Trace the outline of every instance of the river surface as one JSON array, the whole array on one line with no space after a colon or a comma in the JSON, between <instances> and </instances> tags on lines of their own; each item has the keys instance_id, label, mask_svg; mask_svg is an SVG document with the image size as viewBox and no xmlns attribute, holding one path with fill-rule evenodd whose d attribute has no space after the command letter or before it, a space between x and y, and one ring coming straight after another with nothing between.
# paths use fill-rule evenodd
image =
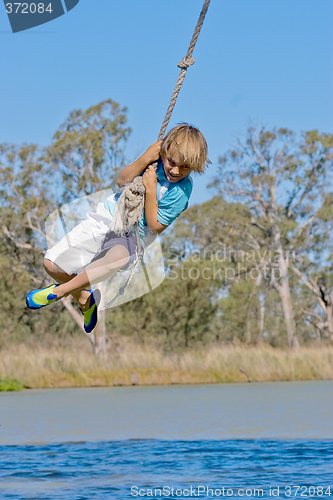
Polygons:
<instances>
[{"instance_id":1,"label":"river surface","mask_svg":"<svg viewBox=\"0 0 333 500\"><path fill-rule=\"evenodd\" d=\"M38 390L0 394L0 499L77 500L149 498L215 498L226 496L301 498L322 497L328 500L333 496L333 381L318 382L235 384L176 386L128 387Z\"/></svg>"}]
</instances>

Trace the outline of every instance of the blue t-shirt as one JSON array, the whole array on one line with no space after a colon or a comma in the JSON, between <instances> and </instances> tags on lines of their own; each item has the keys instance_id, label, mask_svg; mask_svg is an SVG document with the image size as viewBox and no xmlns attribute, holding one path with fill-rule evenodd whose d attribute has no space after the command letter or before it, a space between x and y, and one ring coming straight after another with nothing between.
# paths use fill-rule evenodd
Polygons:
<instances>
[{"instance_id":1,"label":"blue t-shirt","mask_svg":"<svg viewBox=\"0 0 333 500\"><path fill-rule=\"evenodd\" d=\"M157 220L162 224L168 226L188 207L188 201L192 192L193 182L191 174L178 182L174 183L167 180L164 171L162 160L159 160L156 171L157 177L157 193L158 213ZM119 199L120 192L106 200L105 207L113 216L115 209L117 200ZM147 223L145 217L145 213L144 211L142 217L139 223L139 231L141 237L145 237L148 233Z\"/></svg>"}]
</instances>

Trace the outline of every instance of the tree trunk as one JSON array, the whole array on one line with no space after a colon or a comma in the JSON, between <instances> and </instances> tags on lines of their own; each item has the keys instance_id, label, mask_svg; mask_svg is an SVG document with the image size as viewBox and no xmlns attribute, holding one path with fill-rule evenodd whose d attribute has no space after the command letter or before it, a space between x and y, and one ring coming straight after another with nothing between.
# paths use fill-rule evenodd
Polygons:
<instances>
[{"instance_id":1,"label":"tree trunk","mask_svg":"<svg viewBox=\"0 0 333 500\"><path fill-rule=\"evenodd\" d=\"M328 299L326 305L327 320L328 330L329 336L330 334L331 343L333 343L333 291L329 294Z\"/></svg>"},{"instance_id":2,"label":"tree trunk","mask_svg":"<svg viewBox=\"0 0 333 500\"><path fill-rule=\"evenodd\" d=\"M84 322L83 315L78 312L74 307L72 304L72 297L70 296L66 296L68 297L63 297L62 302L63 304L74 320L80 328L80 329L84 331Z\"/></svg>"},{"instance_id":3,"label":"tree trunk","mask_svg":"<svg viewBox=\"0 0 333 500\"><path fill-rule=\"evenodd\" d=\"M74 307L72 304L72 298L71 296L67 296L62 299L64 306L70 314L82 331L87 337L93 346L95 344L93 336L90 335L85 332L84 327L84 322L83 315L78 312Z\"/></svg>"},{"instance_id":4,"label":"tree trunk","mask_svg":"<svg viewBox=\"0 0 333 500\"><path fill-rule=\"evenodd\" d=\"M94 346L95 354L101 358L106 359L107 357L106 335L105 320L105 310L98 310L98 321L94 331L94 335L95 341Z\"/></svg>"},{"instance_id":5,"label":"tree trunk","mask_svg":"<svg viewBox=\"0 0 333 500\"><path fill-rule=\"evenodd\" d=\"M282 281L280 286L279 291L282 307L283 314L286 326L288 347L290 349L299 349L299 344L298 339L296 333L294 317L292 305L291 303L290 292L288 277Z\"/></svg>"},{"instance_id":6,"label":"tree trunk","mask_svg":"<svg viewBox=\"0 0 333 500\"><path fill-rule=\"evenodd\" d=\"M257 343L261 343L263 340L264 331L265 311L265 293L260 292L260 288L262 284L262 273L260 272L256 281L256 285L258 289L258 297L259 309L258 324L258 328Z\"/></svg>"},{"instance_id":7,"label":"tree trunk","mask_svg":"<svg viewBox=\"0 0 333 500\"><path fill-rule=\"evenodd\" d=\"M273 283L280 296L282 308L287 334L288 349L299 349L299 344L298 339L296 334L296 330L293 310L291 298L288 273L289 271L289 264L288 255L284 256L284 252L282 246L280 229L275 222L272 226L272 246L276 253L279 272L279 283L273 277Z\"/></svg>"},{"instance_id":8,"label":"tree trunk","mask_svg":"<svg viewBox=\"0 0 333 500\"><path fill-rule=\"evenodd\" d=\"M83 324L84 324L83 315L76 310L72 304L72 298L73 297L69 296L62 299L64 305L67 310L94 347L94 351L96 355L105 358L107 357L106 335L105 322L105 310L98 310L98 322L92 334L88 334L85 332Z\"/></svg>"},{"instance_id":9,"label":"tree trunk","mask_svg":"<svg viewBox=\"0 0 333 500\"><path fill-rule=\"evenodd\" d=\"M250 344L252 339L251 330L251 312L250 303L247 309L247 313L245 325L245 331L244 338L246 343ZM252 292L249 297L249 303L250 301L252 296Z\"/></svg>"},{"instance_id":10,"label":"tree trunk","mask_svg":"<svg viewBox=\"0 0 333 500\"><path fill-rule=\"evenodd\" d=\"M108 358L107 357L106 333L105 320L105 309L100 308L98 311L98 321L96 326L94 330L94 346L95 354L104 359ZM98 285L98 287L101 292L102 298L105 294L105 282L103 282Z\"/></svg>"},{"instance_id":11,"label":"tree trunk","mask_svg":"<svg viewBox=\"0 0 333 500\"><path fill-rule=\"evenodd\" d=\"M263 293L259 293L259 309L258 328L258 332L257 343L261 343L263 340L264 331L265 313L265 296Z\"/></svg>"}]
</instances>

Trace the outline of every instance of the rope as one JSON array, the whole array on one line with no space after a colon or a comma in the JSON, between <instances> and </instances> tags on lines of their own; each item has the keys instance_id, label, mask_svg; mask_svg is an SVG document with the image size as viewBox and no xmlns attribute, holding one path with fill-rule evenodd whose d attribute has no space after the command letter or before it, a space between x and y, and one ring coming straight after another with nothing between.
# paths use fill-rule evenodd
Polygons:
<instances>
[{"instance_id":1,"label":"rope","mask_svg":"<svg viewBox=\"0 0 333 500\"><path fill-rule=\"evenodd\" d=\"M142 177L136 177L133 181L125 186L117 204L120 202L125 208L125 212L122 213L122 227L118 227L119 219L117 224L116 217L110 227L111 230L119 234L123 234L131 229L134 224L136 232L138 252L137 257L129 277L124 285L113 299L106 304L105 308L113 304L118 297L124 293L127 286L131 280L135 273L139 263L142 259L142 265L150 292L152 289L149 278L143 259L143 250L141 244L138 227L138 222L141 218L143 210L143 206L144 194L141 194L141 189L138 190L139 184L144 188L142 181ZM195 61L192 55L200 33L209 5L211 0L205 0L198 20L186 55L177 65L181 70L159 133L158 140L162 140L169 122L188 68L193 65ZM137 198L135 202L136 210L133 210L133 197ZM157 161L153 164L156 170Z\"/></svg>"},{"instance_id":2,"label":"rope","mask_svg":"<svg viewBox=\"0 0 333 500\"><path fill-rule=\"evenodd\" d=\"M158 140L163 139L164 135L174 108L182 85L185 78L188 67L192 66L195 61L192 55L195 46L197 41L211 0L205 0L196 26L186 55L177 65L181 69L174 91L171 98L170 103L160 129Z\"/></svg>"}]
</instances>

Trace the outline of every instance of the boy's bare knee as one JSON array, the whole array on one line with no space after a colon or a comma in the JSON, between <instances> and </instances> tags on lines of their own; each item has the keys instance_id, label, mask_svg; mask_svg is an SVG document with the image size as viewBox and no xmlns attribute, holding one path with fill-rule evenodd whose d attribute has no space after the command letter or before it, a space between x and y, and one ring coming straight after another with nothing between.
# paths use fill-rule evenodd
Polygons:
<instances>
[{"instance_id":1,"label":"boy's bare knee","mask_svg":"<svg viewBox=\"0 0 333 500\"><path fill-rule=\"evenodd\" d=\"M48 259L44 258L43 264L46 271L46 272L51 273L64 273L64 271L56 264L52 261Z\"/></svg>"},{"instance_id":2,"label":"boy's bare knee","mask_svg":"<svg viewBox=\"0 0 333 500\"><path fill-rule=\"evenodd\" d=\"M50 271L51 273L54 269L53 266L53 262L48 259L44 258L43 264L46 271L48 272Z\"/></svg>"}]
</instances>

